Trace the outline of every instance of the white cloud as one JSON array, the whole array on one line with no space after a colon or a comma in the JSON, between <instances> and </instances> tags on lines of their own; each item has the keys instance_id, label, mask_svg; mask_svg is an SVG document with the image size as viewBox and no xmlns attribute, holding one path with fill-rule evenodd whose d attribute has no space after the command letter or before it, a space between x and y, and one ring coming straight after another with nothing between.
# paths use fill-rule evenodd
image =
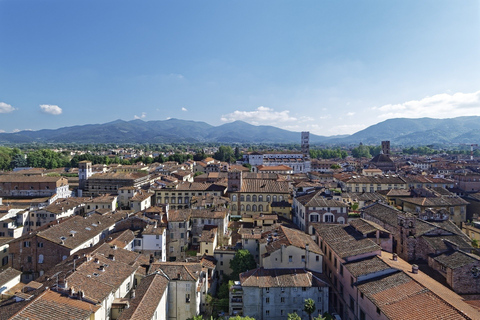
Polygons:
<instances>
[{"instance_id":1,"label":"white cloud","mask_svg":"<svg viewBox=\"0 0 480 320\"><path fill-rule=\"evenodd\" d=\"M43 104L45 105L40 105L41 112L48 114L54 115L58 115L62 114L63 110L59 106L55 105L51 105Z\"/></svg>"},{"instance_id":2,"label":"white cloud","mask_svg":"<svg viewBox=\"0 0 480 320\"><path fill-rule=\"evenodd\" d=\"M167 117L166 120L168 120L173 119L171 117Z\"/></svg>"},{"instance_id":3,"label":"white cloud","mask_svg":"<svg viewBox=\"0 0 480 320\"><path fill-rule=\"evenodd\" d=\"M279 123L282 123L300 120L294 117L290 116L290 111L286 110L278 112L273 109L267 107L259 106L256 110L252 111L241 111L237 110L232 113L221 116L221 121L226 122L231 122L239 120L245 121L255 125L275 125Z\"/></svg>"},{"instance_id":4,"label":"white cloud","mask_svg":"<svg viewBox=\"0 0 480 320\"><path fill-rule=\"evenodd\" d=\"M0 129L0 133L5 133L7 131Z\"/></svg>"},{"instance_id":5,"label":"white cloud","mask_svg":"<svg viewBox=\"0 0 480 320\"><path fill-rule=\"evenodd\" d=\"M17 133L23 131L33 131L33 129L15 129L11 132L13 133ZM0 132L4 132L6 131L2 130Z\"/></svg>"},{"instance_id":6,"label":"white cloud","mask_svg":"<svg viewBox=\"0 0 480 320\"><path fill-rule=\"evenodd\" d=\"M15 129L12 131L12 133L16 133L22 131L19 129Z\"/></svg>"},{"instance_id":7,"label":"white cloud","mask_svg":"<svg viewBox=\"0 0 480 320\"><path fill-rule=\"evenodd\" d=\"M389 104L379 107L372 108L373 111L379 112L378 117L383 119L403 117L404 118L419 118L423 117L444 118L450 118L462 116L480 116L480 90L472 93L462 93L460 92L453 94L444 93L426 97L420 100L413 100L398 104Z\"/></svg>"},{"instance_id":8,"label":"white cloud","mask_svg":"<svg viewBox=\"0 0 480 320\"><path fill-rule=\"evenodd\" d=\"M12 112L16 109L9 104L2 102L0 102L0 113L8 113Z\"/></svg>"},{"instance_id":9,"label":"white cloud","mask_svg":"<svg viewBox=\"0 0 480 320\"><path fill-rule=\"evenodd\" d=\"M181 109L183 112L187 112L188 110L186 108L182 107Z\"/></svg>"},{"instance_id":10,"label":"white cloud","mask_svg":"<svg viewBox=\"0 0 480 320\"><path fill-rule=\"evenodd\" d=\"M345 115L350 116L354 116L355 114L355 112L349 112Z\"/></svg>"},{"instance_id":11,"label":"white cloud","mask_svg":"<svg viewBox=\"0 0 480 320\"><path fill-rule=\"evenodd\" d=\"M144 112L142 112L140 116L135 115L134 118L135 119L142 119L146 118L146 113Z\"/></svg>"}]
</instances>

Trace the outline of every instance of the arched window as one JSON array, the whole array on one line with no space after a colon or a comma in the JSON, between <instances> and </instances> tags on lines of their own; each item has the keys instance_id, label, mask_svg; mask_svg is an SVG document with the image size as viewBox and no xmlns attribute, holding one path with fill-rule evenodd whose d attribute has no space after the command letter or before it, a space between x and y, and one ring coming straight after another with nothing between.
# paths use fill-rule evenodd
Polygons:
<instances>
[{"instance_id":1,"label":"arched window","mask_svg":"<svg viewBox=\"0 0 480 320\"><path fill-rule=\"evenodd\" d=\"M252 211L255 212L257 211L257 206L255 205L252 206Z\"/></svg>"},{"instance_id":2,"label":"arched window","mask_svg":"<svg viewBox=\"0 0 480 320\"><path fill-rule=\"evenodd\" d=\"M251 196L249 195L246 196L246 201L249 202L251 201Z\"/></svg>"},{"instance_id":3,"label":"arched window","mask_svg":"<svg viewBox=\"0 0 480 320\"><path fill-rule=\"evenodd\" d=\"M246 211L249 212L247 211L251 211L251 206L248 204L246 207Z\"/></svg>"},{"instance_id":4,"label":"arched window","mask_svg":"<svg viewBox=\"0 0 480 320\"><path fill-rule=\"evenodd\" d=\"M282 201L283 200L283 196L281 194L279 197L279 201Z\"/></svg>"},{"instance_id":5,"label":"arched window","mask_svg":"<svg viewBox=\"0 0 480 320\"><path fill-rule=\"evenodd\" d=\"M270 202L271 201L271 197L272 196L268 195L266 197L267 202Z\"/></svg>"},{"instance_id":6,"label":"arched window","mask_svg":"<svg viewBox=\"0 0 480 320\"><path fill-rule=\"evenodd\" d=\"M38 259L38 263L41 264L43 263L44 259L44 255L42 254L40 254Z\"/></svg>"},{"instance_id":7,"label":"arched window","mask_svg":"<svg viewBox=\"0 0 480 320\"><path fill-rule=\"evenodd\" d=\"M338 223L340 224L344 224L345 223L345 219L343 217L339 217L337 220Z\"/></svg>"},{"instance_id":8,"label":"arched window","mask_svg":"<svg viewBox=\"0 0 480 320\"><path fill-rule=\"evenodd\" d=\"M235 195L232 195L232 201L237 201L237 195L233 194Z\"/></svg>"},{"instance_id":9,"label":"arched window","mask_svg":"<svg viewBox=\"0 0 480 320\"><path fill-rule=\"evenodd\" d=\"M324 220L323 222L333 223L334 221L334 215L330 213L325 213L323 216L323 220Z\"/></svg>"},{"instance_id":10,"label":"arched window","mask_svg":"<svg viewBox=\"0 0 480 320\"><path fill-rule=\"evenodd\" d=\"M241 211L245 211L245 207L242 203L241 207Z\"/></svg>"},{"instance_id":11,"label":"arched window","mask_svg":"<svg viewBox=\"0 0 480 320\"><path fill-rule=\"evenodd\" d=\"M275 194L273 197L273 202L277 202L277 197Z\"/></svg>"},{"instance_id":12,"label":"arched window","mask_svg":"<svg viewBox=\"0 0 480 320\"><path fill-rule=\"evenodd\" d=\"M258 208L259 212L263 212L263 205L259 205Z\"/></svg>"},{"instance_id":13,"label":"arched window","mask_svg":"<svg viewBox=\"0 0 480 320\"><path fill-rule=\"evenodd\" d=\"M262 202L263 200L263 196L261 195L260 194L258 198L259 202Z\"/></svg>"},{"instance_id":14,"label":"arched window","mask_svg":"<svg viewBox=\"0 0 480 320\"><path fill-rule=\"evenodd\" d=\"M240 197L240 201L245 201L245 199L244 195L241 195Z\"/></svg>"},{"instance_id":15,"label":"arched window","mask_svg":"<svg viewBox=\"0 0 480 320\"><path fill-rule=\"evenodd\" d=\"M252 201L255 202L257 201L257 196L255 195L252 196Z\"/></svg>"},{"instance_id":16,"label":"arched window","mask_svg":"<svg viewBox=\"0 0 480 320\"><path fill-rule=\"evenodd\" d=\"M232 210L235 211L237 210L237 205L235 204L232 205Z\"/></svg>"}]
</instances>

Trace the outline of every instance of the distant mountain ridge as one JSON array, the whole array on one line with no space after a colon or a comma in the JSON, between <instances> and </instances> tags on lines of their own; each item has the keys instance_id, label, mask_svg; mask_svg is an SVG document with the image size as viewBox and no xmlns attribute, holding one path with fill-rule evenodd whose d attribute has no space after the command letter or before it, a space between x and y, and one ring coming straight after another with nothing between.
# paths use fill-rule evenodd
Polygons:
<instances>
[{"instance_id":1,"label":"distant mountain ridge","mask_svg":"<svg viewBox=\"0 0 480 320\"><path fill-rule=\"evenodd\" d=\"M116 120L108 123L80 125L55 129L44 129L36 131L24 131L13 133L0 133L0 143L6 144L37 143L78 143L82 144L107 143L252 143L300 143L300 133L285 130L271 126L255 126L242 121L237 121L217 126L213 126L204 122L196 121L175 119L151 121L137 120L128 121ZM349 145L361 143L378 145L383 140L390 140L395 145L465 144L476 143L480 142L480 117L476 116L445 119L434 119L430 118L412 119L403 118L389 119L371 126L354 134L328 137L310 134L310 144L339 145Z\"/></svg>"}]
</instances>

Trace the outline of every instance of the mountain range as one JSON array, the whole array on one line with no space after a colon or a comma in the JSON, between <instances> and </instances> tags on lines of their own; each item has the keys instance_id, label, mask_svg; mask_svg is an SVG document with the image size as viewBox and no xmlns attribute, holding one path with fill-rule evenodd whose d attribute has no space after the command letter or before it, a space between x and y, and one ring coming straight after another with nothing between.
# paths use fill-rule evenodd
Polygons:
<instances>
[{"instance_id":1,"label":"mountain range","mask_svg":"<svg viewBox=\"0 0 480 320\"><path fill-rule=\"evenodd\" d=\"M150 143L154 144L165 143L300 143L300 133L285 130L271 126L255 126L242 121L237 121L217 126L213 126L204 122L175 119L152 121L137 120L128 121L120 120L102 124L92 124L34 131L24 131L13 133L0 133L0 143L4 144L41 143L78 143L82 144L105 143ZM310 143L328 145L348 145L357 144L361 142L365 144L379 144L383 140L390 140L395 145L465 144L479 143L480 139L480 117L476 116L445 119L435 119L429 118L411 119L403 118L389 119L371 126L352 135L324 136L310 134Z\"/></svg>"}]
</instances>

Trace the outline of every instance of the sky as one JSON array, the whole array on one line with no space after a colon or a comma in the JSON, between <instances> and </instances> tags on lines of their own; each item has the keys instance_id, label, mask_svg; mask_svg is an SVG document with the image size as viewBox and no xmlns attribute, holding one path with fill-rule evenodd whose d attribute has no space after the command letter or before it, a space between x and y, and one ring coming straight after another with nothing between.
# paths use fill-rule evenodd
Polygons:
<instances>
[{"instance_id":1,"label":"sky","mask_svg":"<svg viewBox=\"0 0 480 320\"><path fill-rule=\"evenodd\" d=\"M328 0L216 1L114 0L0 0L0 132L47 129L77 125L139 119L146 121L174 118L207 122L215 126L238 120L257 125L270 125L293 131L304 131L327 136L353 133L389 118L450 118L460 116L480 115L480 1L406 0L397 1L373 0L334 1Z\"/></svg>"}]
</instances>

